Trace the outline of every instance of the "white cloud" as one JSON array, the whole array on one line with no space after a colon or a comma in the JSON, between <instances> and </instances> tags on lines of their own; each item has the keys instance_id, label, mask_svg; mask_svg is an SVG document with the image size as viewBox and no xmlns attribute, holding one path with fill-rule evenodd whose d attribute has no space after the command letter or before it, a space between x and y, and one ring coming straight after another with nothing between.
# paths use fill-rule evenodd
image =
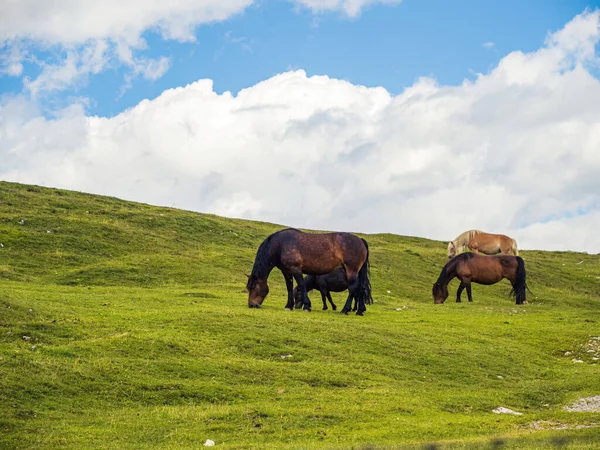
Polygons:
<instances>
[{"instance_id":1,"label":"white cloud","mask_svg":"<svg viewBox=\"0 0 600 450\"><path fill-rule=\"evenodd\" d=\"M60 64L51 64L41 63L42 71L40 75L32 81L27 78L24 79L24 84L27 90L35 97L40 92L45 92L55 90L60 90L83 81L91 74L96 74L103 71L109 59L109 46L107 42L103 40L96 40L90 42L78 49L68 49Z\"/></svg>"},{"instance_id":2,"label":"white cloud","mask_svg":"<svg viewBox=\"0 0 600 450\"><path fill-rule=\"evenodd\" d=\"M0 41L15 39L28 39L54 44L79 45L91 39L123 39L131 43L136 41L144 31L152 28L157 30L167 39L194 40L193 29L200 24L224 20L242 11L251 4L253 0L174 0L167 2L156 0L105 0L101 2L72 0L55 0L51 2L41 2L37 0L21 0L4 3L0 17Z\"/></svg>"},{"instance_id":3,"label":"white cloud","mask_svg":"<svg viewBox=\"0 0 600 450\"><path fill-rule=\"evenodd\" d=\"M382 88L369 88L322 76L308 77L301 71L283 73L240 92L237 96L214 93L210 79L170 90L112 118L86 117L82 107L74 106L52 120L42 118L32 103L21 97L5 100L0 110L0 178L80 190L158 204L311 228L408 234L447 240L472 227L515 236L522 248L566 249L599 252L600 174L600 82L586 69L597 64L598 11L578 16L562 30L548 37L546 45L534 53L514 52L504 57L494 70L460 86L441 86L427 77L420 80L395 97Z\"/></svg>"},{"instance_id":4,"label":"white cloud","mask_svg":"<svg viewBox=\"0 0 600 450\"><path fill-rule=\"evenodd\" d=\"M338 10L344 12L347 16L352 17L358 16L363 8L376 4L395 5L400 4L402 0L294 0L297 4L308 8L315 12L338 11Z\"/></svg>"},{"instance_id":5,"label":"white cloud","mask_svg":"<svg viewBox=\"0 0 600 450\"><path fill-rule=\"evenodd\" d=\"M181 41L194 41L194 30L198 25L222 21L242 12L257 0L172 0L168 2L157 0L105 0L101 2L72 0L54 0L50 2L41 2L37 0L4 1L0 18L0 42L18 39L28 39L50 44L79 45L89 40L102 39L123 39L130 43L137 41L144 32L151 29L156 30L166 39L173 39ZM399 4L402 0L291 0L292 2L309 8L314 11L341 10L352 16L359 14L362 8L375 4Z\"/></svg>"},{"instance_id":6,"label":"white cloud","mask_svg":"<svg viewBox=\"0 0 600 450\"><path fill-rule=\"evenodd\" d=\"M169 66L169 59L164 56L152 59L134 56L134 52L147 46L141 35L148 30L159 32L164 39L173 39L181 41L194 41L194 28L202 24L223 20L243 11L253 0L178 0L167 2L155 0L107 0L102 2L67 0L44 2L33 0L19 0L3 5L0 17L0 44L11 57L4 56L0 62L0 71L12 75L21 75L23 55L16 51L23 48L50 50L54 55L53 60L39 62L42 68L41 74L33 80L26 80L25 86L34 96L46 92L80 86L91 75L96 74L119 62L124 63L133 69L127 76L127 84L134 77L140 75L147 79L155 80L164 74Z\"/></svg>"},{"instance_id":7,"label":"white cloud","mask_svg":"<svg viewBox=\"0 0 600 450\"><path fill-rule=\"evenodd\" d=\"M35 0L18 0L3 4L0 16L0 74L18 76L22 74L25 54L22 49L50 50L54 55L53 61L41 61L42 72L35 80L27 80L26 86L34 96L45 92L74 87L86 82L89 76L105 70L118 62L127 64L132 70L126 77L124 89L129 87L133 78L140 75L155 81L169 69L169 59L164 56L152 59L134 56L135 52L147 47L142 35L148 31L158 32L164 39L183 41L195 41L194 29L200 25L225 20L243 11L256 0L174 0L167 2L160 0L108 0L100 1L58 0L47 2ZM340 10L352 17L357 16L363 7L376 3L397 4L400 0L293 0L296 4L305 6L316 12L326 10ZM251 40L237 37L237 41L246 51L251 51ZM89 55L101 49L99 54Z\"/></svg>"},{"instance_id":8,"label":"white cloud","mask_svg":"<svg viewBox=\"0 0 600 450\"><path fill-rule=\"evenodd\" d=\"M26 58L27 54L18 42L10 42L4 43L0 40L0 76L4 75L13 76L20 76L23 71L22 61Z\"/></svg>"},{"instance_id":9,"label":"white cloud","mask_svg":"<svg viewBox=\"0 0 600 450\"><path fill-rule=\"evenodd\" d=\"M161 77L168 70L169 66L169 58L165 57L161 57L157 59L146 59L139 61L142 63L140 66L138 62L138 69L145 79L155 80Z\"/></svg>"},{"instance_id":10,"label":"white cloud","mask_svg":"<svg viewBox=\"0 0 600 450\"><path fill-rule=\"evenodd\" d=\"M495 46L495 43L490 41L486 42L481 45L486 48L491 48Z\"/></svg>"}]
</instances>

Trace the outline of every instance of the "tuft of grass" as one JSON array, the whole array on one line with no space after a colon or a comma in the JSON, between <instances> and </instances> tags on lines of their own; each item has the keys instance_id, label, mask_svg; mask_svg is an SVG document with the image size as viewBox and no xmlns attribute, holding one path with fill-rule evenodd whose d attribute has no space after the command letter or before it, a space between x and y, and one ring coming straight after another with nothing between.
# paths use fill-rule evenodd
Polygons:
<instances>
[{"instance_id":1,"label":"tuft of grass","mask_svg":"<svg viewBox=\"0 0 600 450\"><path fill-rule=\"evenodd\" d=\"M221 448L357 449L594 448L600 424L597 413L568 413L562 407L580 397L600 394L596 340L600 318L600 256L579 253L523 251L531 291L526 305L514 306L508 282L473 287L474 302L453 303L456 282L451 283L451 297L444 305L433 305L430 289L446 259L444 242L387 234L362 236L370 243L374 300L364 317L343 316L332 311L283 311L286 293L282 277L276 269L269 280L271 290L262 310L248 310L244 288L259 243L282 226L200 214L68 191L0 182L0 431L0 448L197 448L210 438ZM520 416L495 415L490 411L500 405L524 413ZM531 426L538 421L555 425L539 429ZM336 303L342 303L345 294L334 294Z\"/></svg>"}]
</instances>

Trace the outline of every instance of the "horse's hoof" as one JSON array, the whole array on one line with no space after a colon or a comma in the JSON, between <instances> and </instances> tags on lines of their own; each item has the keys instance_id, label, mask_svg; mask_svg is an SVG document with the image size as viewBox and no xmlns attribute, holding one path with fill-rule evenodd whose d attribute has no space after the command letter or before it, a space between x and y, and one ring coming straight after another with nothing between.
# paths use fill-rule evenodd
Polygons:
<instances>
[{"instance_id":1,"label":"horse's hoof","mask_svg":"<svg viewBox=\"0 0 600 450\"><path fill-rule=\"evenodd\" d=\"M322 310L328 310L328 307L323 307Z\"/></svg>"},{"instance_id":2,"label":"horse's hoof","mask_svg":"<svg viewBox=\"0 0 600 450\"><path fill-rule=\"evenodd\" d=\"M341 313L339 314L348 315L348 311L343 310L339 312Z\"/></svg>"},{"instance_id":3,"label":"horse's hoof","mask_svg":"<svg viewBox=\"0 0 600 450\"><path fill-rule=\"evenodd\" d=\"M338 309L336 307L332 307L332 310L335 311Z\"/></svg>"},{"instance_id":4,"label":"horse's hoof","mask_svg":"<svg viewBox=\"0 0 600 450\"><path fill-rule=\"evenodd\" d=\"M359 311L355 313L357 314L356 315L360 316L364 316L364 313L360 311Z\"/></svg>"}]
</instances>

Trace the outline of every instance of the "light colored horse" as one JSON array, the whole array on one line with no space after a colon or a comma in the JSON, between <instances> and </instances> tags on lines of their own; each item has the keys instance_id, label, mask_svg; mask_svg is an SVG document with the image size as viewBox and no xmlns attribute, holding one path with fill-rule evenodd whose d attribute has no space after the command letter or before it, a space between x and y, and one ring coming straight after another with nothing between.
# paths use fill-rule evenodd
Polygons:
<instances>
[{"instance_id":1,"label":"light colored horse","mask_svg":"<svg viewBox=\"0 0 600 450\"><path fill-rule=\"evenodd\" d=\"M518 250L516 241L508 236L500 234L492 234L484 232L480 230L469 230L461 234L452 241L448 242L448 256L450 259L469 248L474 253L482 253L489 255L504 254L518 256Z\"/></svg>"}]
</instances>

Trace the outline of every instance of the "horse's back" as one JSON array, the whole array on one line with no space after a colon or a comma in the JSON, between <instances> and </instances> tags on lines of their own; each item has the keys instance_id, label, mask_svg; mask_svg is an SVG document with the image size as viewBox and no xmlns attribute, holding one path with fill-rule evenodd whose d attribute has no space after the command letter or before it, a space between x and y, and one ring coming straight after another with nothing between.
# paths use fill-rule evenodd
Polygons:
<instances>
[{"instance_id":1,"label":"horse's back","mask_svg":"<svg viewBox=\"0 0 600 450\"><path fill-rule=\"evenodd\" d=\"M468 255L463 263L468 269L473 280L483 284L494 283L503 278L511 278L516 270L517 266L517 262L516 257L508 255L484 255L483 254L463 254Z\"/></svg>"},{"instance_id":2,"label":"horse's back","mask_svg":"<svg viewBox=\"0 0 600 450\"><path fill-rule=\"evenodd\" d=\"M281 265L288 267L294 266L302 268L303 272L307 274L320 275L326 274L332 271L342 264L359 264L365 258L366 252L364 245L358 237L349 233L307 233L294 229L289 229L281 231L274 245L276 245Z\"/></svg>"},{"instance_id":3,"label":"horse's back","mask_svg":"<svg viewBox=\"0 0 600 450\"><path fill-rule=\"evenodd\" d=\"M292 245L305 255L320 255L329 253L333 253L342 260L347 256L356 254L361 255L365 253L365 247L361 239L357 236L351 233L343 232L317 233L307 233L297 230L291 229L287 243Z\"/></svg>"},{"instance_id":4,"label":"horse's back","mask_svg":"<svg viewBox=\"0 0 600 450\"><path fill-rule=\"evenodd\" d=\"M484 232L479 232L472 237L469 242L469 247L474 250L491 255L501 253L512 245L512 239L505 235L488 233Z\"/></svg>"},{"instance_id":5,"label":"horse's back","mask_svg":"<svg viewBox=\"0 0 600 450\"><path fill-rule=\"evenodd\" d=\"M336 240L341 249L343 250L346 255L355 255L361 257L366 257L367 251L368 251L365 243L362 239L355 235L351 233L341 232L336 234Z\"/></svg>"}]
</instances>

